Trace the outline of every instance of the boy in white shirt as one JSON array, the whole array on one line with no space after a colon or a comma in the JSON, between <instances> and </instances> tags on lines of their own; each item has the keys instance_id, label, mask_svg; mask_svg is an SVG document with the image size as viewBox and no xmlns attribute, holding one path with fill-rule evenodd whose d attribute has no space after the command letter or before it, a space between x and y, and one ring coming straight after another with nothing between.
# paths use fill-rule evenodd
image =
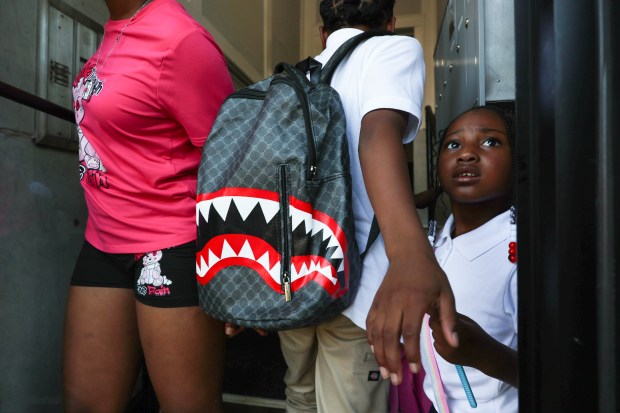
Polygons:
<instances>
[{"instance_id":1,"label":"boy in white shirt","mask_svg":"<svg viewBox=\"0 0 620 413\"><path fill-rule=\"evenodd\" d=\"M438 310L443 319L442 323L452 345L458 344L453 332L455 316L453 296L447 278L438 265L419 220L409 180L403 144L413 139L420 125L425 69L421 46L414 38L406 36L378 36L365 41L340 63L333 76L331 84L340 94L346 115L353 184L353 204L358 244L363 250L375 215L382 233L365 256L361 282L355 301L340 317L316 326L280 332L282 350L288 366L286 377L287 412L386 412L389 385L388 378L396 385L402 380L400 335L413 372L419 369L419 331L424 313ZM339 46L352 37L367 29L394 29L393 0L322 0L320 9L324 24L321 28L321 37L325 50L315 59L325 64Z\"/></svg>"}]
</instances>

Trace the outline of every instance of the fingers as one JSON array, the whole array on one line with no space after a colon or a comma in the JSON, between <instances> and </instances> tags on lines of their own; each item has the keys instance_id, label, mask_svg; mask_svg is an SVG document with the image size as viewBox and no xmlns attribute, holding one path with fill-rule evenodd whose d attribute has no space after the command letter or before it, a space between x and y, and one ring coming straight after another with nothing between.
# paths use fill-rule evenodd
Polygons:
<instances>
[{"instance_id":1,"label":"fingers","mask_svg":"<svg viewBox=\"0 0 620 413\"><path fill-rule=\"evenodd\" d=\"M237 335L242 332L245 328L245 327L240 326L230 323L226 322L228 323L225 323L225 334L230 338L231 338Z\"/></svg>"},{"instance_id":2,"label":"fingers","mask_svg":"<svg viewBox=\"0 0 620 413\"><path fill-rule=\"evenodd\" d=\"M420 338L420 334L423 318L423 313L415 314L411 313L408 315L406 314L403 320L402 327L403 342L406 358L409 364L409 368L413 374L420 372L420 356L419 352Z\"/></svg>"},{"instance_id":3,"label":"fingers","mask_svg":"<svg viewBox=\"0 0 620 413\"><path fill-rule=\"evenodd\" d=\"M449 284L447 284L442 288L442 292L439 299L439 316L442 331L448 343L453 347L458 347L459 341L457 331L457 316L454 297Z\"/></svg>"},{"instance_id":4,"label":"fingers","mask_svg":"<svg viewBox=\"0 0 620 413\"><path fill-rule=\"evenodd\" d=\"M225 325L225 334L230 338L235 337L246 329L245 327L236 325L232 323L226 322ZM254 331L263 337L268 335L268 331L260 328L254 328Z\"/></svg>"},{"instance_id":5,"label":"fingers","mask_svg":"<svg viewBox=\"0 0 620 413\"><path fill-rule=\"evenodd\" d=\"M442 327L440 315L438 310L434 310L430 312L429 317L428 323L431 330L432 330L433 336L438 335L444 336L444 333ZM457 312L457 316L458 318L458 314Z\"/></svg>"},{"instance_id":6,"label":"fingers","mask_svg":"<svg viewBox=\"0 0 620 413\"><path fill-rule=\"evenodd\" d=\"M385 317L386 312L381 312L375 311L370 313L367 322L367 336L383 378L391 380L392 384L397 385L402 382L402 359L401 352L400 335L402 319L402 313L397 317Z\"/></svg>"}]
</instances>

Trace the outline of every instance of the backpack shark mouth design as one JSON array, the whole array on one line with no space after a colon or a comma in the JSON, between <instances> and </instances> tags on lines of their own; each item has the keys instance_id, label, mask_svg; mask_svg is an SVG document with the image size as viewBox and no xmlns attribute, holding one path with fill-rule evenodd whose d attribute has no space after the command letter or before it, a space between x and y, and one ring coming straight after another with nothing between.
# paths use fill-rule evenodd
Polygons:
<instances>
[{"instance_id":1,"label":"backpack shark mouth design","mask_svg":"<svg viewBox=\"0 0 620 413\"><path fill-rule=\"evenodd\" d=\"M283 263L288 260L292 291L298 290L311 281L319 283L332 298L340 296L348 291L348 261L345 255L347 248L345 233L331 217L312 208L310 204L290 196L288 202L288 223L284 227L289 227L291 232L287 238L280 235L283 226L281 220L281 205L278 192L248 188L226 188L217 192L199 195L197 199L198 249L196 264L197 281L204 286L222 270L228 267L244 267L252 269L276 292L284 294L282 283ZM290 257L283 256L282 237L289 240Z\"/></svg>"}]
</instances>

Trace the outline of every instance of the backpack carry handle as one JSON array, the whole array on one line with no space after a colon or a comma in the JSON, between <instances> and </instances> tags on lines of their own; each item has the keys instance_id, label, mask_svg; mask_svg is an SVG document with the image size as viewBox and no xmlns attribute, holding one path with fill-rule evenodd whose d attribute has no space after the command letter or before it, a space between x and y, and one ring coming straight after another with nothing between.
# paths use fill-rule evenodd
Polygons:
<instances>
[{"instance_id":1,"label":"backpack carry handle","mask_svg":"<svg viewBox=\"0 0 620 413\"><path fill-rule=\"evenodd\" d=\"M302 71L298 68L299 63L294 66L288 63L284 62L280 62L275 66L274 71L274 76L284 72L288 75L287 76L295 80L299 83L304 83L309 86L313 86L317 82L311 83L306 76L304 71Z\"/></svg>"},{"instance_id":2,"label":"backpack carry handle","mask_svg":"<svg viewBox=\"0 0 620 413\"><path fill-rule=\"evenodd\" d=\"M309 57L301 61L296 64L295 67L304 73L309 73L310 80L313 84L317 84L319 81L321 72L322 64L318 61L311 57Z\"/></svg>"}]
</instances>

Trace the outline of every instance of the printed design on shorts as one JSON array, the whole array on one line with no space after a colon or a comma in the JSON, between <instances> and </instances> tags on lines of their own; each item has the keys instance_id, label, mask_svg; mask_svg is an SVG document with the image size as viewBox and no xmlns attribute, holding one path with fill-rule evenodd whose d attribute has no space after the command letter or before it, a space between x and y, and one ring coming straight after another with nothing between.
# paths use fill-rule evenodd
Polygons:
<instances>
[{"instance_id":1,"label":"printed design on shorts","mask_svg":"<svg viewBox=\"0 0 620 413\"><path fill-rule=\"evenodd\" d=\"M167 287L173 283L164 275L162 275L161 267L159 262L163 256L162 250L147 253L142 257L143 267L141 270L140 276L137 281L137 289L138 293L144 296L167 296L171 294L169 287Z\"/></svg>"},{"instance_id":2,"label":"printed design on shorts","mask_svg":"<svg viewBox=\"0 0 620 413\"><path fill-rule=\"evenodd\" d=\"M280 205L278 192L248 188L226 188L212 193L197 196L197 222L199 229L199 241L196 267L198 283L205 285L223 269L232 266L243 266L254 270L275 291L283 294L281 283L282 256L280 250ZM339 297L348 290L348 261L345 256L347 245L345 233L335 220L318 210L313 210L312 205L289 196L288 224L292 235L290 266L291 289L297 291L312 281L319 284L333 297Z\"/></svg>"},{"instance_id":3,"label":"printed design on shorts","mask_svg":"<svg viewBox=\"0 0 620 413\"><path fill-rule=\"evenodd\" d=\"M96 150L90 143L87 137L84 133L80 125L86 115L86 111L84 105L84 96L93 81L92 65L83 68L78 80L74 84L72 88L73 98L73 106L77 127L79 146L79 156L78 160L80 180L87 179L87 183L98 188L108 188L107 170L103 164ZM91 87L91 95L98 95L101 91L103 87L103 82L99 82L95 87ZM87 76L86 77L86 73L91 73Z\"/></svg>"}]
</instances>

